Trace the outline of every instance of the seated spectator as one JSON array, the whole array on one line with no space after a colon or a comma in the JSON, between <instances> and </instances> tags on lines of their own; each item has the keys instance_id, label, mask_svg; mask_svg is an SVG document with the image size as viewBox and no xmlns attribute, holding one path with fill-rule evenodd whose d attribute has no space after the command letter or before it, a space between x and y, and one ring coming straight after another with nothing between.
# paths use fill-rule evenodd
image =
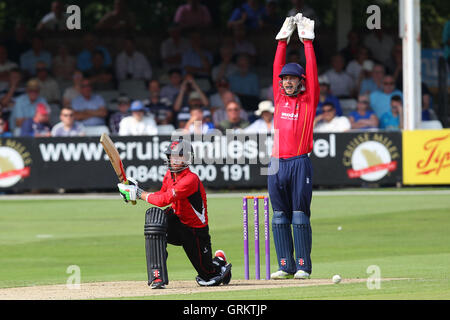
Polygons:
<instances>
[{"instance_id":1,"label":"seated spectator","mask_svg":"<svg viewBox=\"0 0 450 320\"><path fill-rule=\"evenodd\" d=\"M136 50L136 44L134 38L129 37L124 40L124 50L118 54L116 59L115 68L116 76L119 81L127 79L144 80L150 80L152 76L152 69L150 64L148 60L143 53Z\"/></svg>"},{"instance_id":2,"label":"seated spectator","mask_svg":"<svg viewBox=\"0 0 450 320\"><path fill-rule=\"evenodd\" d=\"M61 99L60 93L60 89L58 83L53 78L49 76L47 67L45 62L37 62L36 67L37 79L39 83L41 96L46 99L47 103L52 104L59 104Z\"/></svg>"},{"instance_id":3,"label":"seated spectator","mask_svg":"<svg viewBox=\"0 0 450 320\"><path fill-rule=\"evenodd\" d=\"M0 91L0 112L5 116L9 116L10 112L15 104L15 99L19 96L25 93L25 89L21 82L22 78L20 70L17 68L9 71L9 77L8 82L6 88Z\"/></svg>"},{"instance_id":4,"label":"seated spectator","mask_svg":"<svg viewBox=\"0 0 450 320\"><path fill-rule=\"evenodd\" d=\"M394 95L390 100L390 110L384 113L380 118L380 128L387 130L401 130L403 127L403 117L402 98L398 95Z\"/></svg>"},{"instance_id":5,"label":"seated spectator","mask_svg":"<svg viewBox=\"0 0 450 320\"><path fill-rule=\"evenodd\" d=\"M111 133L113 134L117 134L119 133L120 125L121 120L130 115L130 114L129 110L131 101L130 101L129 97L125 95L122 95L117 99L118 103L118 111L112 114L109 119L109 128Z\"/></svg>"},{"instance_id":6,"label":"seated spectator","mask_svg":"<svg viewBox=\"0 0 450 320\"><path fill-rule=\"evenodd\" d=\"M5 46L0 44L0 92L4 90L8 87L8 83L10 79L10 72L13 70L18 68L17 64L9 60L8 59L8 55L7 50Z\"/></svg>"},{"instance_id":7,"label":"seated spectator","mask_svg":"<svg viewBox=\"0 0 450 320\"><path fill-rule=\"evenodd\" d=\"M81 94L81 87L83 79L83 73L79 70L75 70L72 77L73 81L73 86L65 89L64 93L63 94L63 106L70 107L72 106L72 102L75 98Z\"/></svg>"},{"instance_id":8,"label":"seated spectator","mask_svg":"<svg viewBox=\"0 0 450 320\"><path fill-rule=\"evenodd\" d=\"M188 40L181 36L181 29L178 25L172 24L168 30L169 38L165 39L161 44L160 51L161 57L165 66L170 69L177 68L181 68L182 57L183 53L189 49L190 45Z\"/></svg>"},{"instance_id":9,"label":"seated spectator","mask_svg":"<svg viewBox=\"0 0 450 320\"><path fill-rule=\"evenodd\" d=\"M264 12L264 7L260 6L257 0L248 0L240 6L234 9L229 20L228 21L227 26L230 28L243 25L251 29L258 29L260 26L260 22L263 16Z\"/></svg>"},{"instance_id":10,"label":"seated spectator","mask_svg":"<svg viewBox=\"0 0 450 320\"><path fill-rule=\"evenodd\" d=\"M281 27L284 21L278 13L278 5L277 0L268 0L266 1L266 5L265 7L259 23L261 28L271 31L279 30Z\"/></svg>"},{"instance_id":11,"label":"seated spectator","mask_svg":"<svg viewBox=\"0 0 450 320\"><path fill-rule=\"evenodd\" d=\"M75 121L74 112L71 107L63 106L60 113L60 122L54 125L51 131L51 137L66 137L81 136L85 136L84 126L80 123Z\"/></svg>"},{"instance_id":12,"label":"seated spectator","mask_svg":"<svg viewBox=\"0 0 450 320\"><path fill-rule=\"evenodd\" d=\"M376 29L371 32L367 33L367 35L364 40L364 46L368 48L374 60L379 63L384 64L387 62L394 46L394 41L391 36L386 34L384 30L381 27L380 29Z\"/></svg>"},{"instance_id":13,"label":"seated spectator","mask_svg":"<svg viewBox=\"0 0 450 320\"><path fill-rule=\"evenodd\" d=\"M385 75L383 79L383 87L382 91L375 91L370 94L370 105L372 109L380 120L382 115L390 110L390 101L393 96L398 95L402 98L402 93L395 88L395 83L394 79L392 75Z\"/></svg>"},{"instance_id":14,"label":"seated spectator","mask_svg":"<svg viewBox=\"0 0 450 320\"><path fill-rule=\"evenodd\" d=\"M105 67L104 60L103 52L100 50L95 50L92 56L92 67L84 72L84 77L90 80L90 82L94 90L98 91L107 90L111 90L115 88L114 78L113 75L113 71L111 67Z\"/></svg>"},{"instance_id":15,"label":"seated spectator","mask_svg":"<svg viewBox=\"0 0 450 320\"><path fill-rule=\"evenodd\" d=\"M229 45L222 45L220 49L220 59L219 64L213 67L212 72L212 80L215 82L225 77L229 77L232 74L238 71L237 66L233 62L233 47Z\"/></svg>"},{"instance_id":16,"label":"seated spectator","mask_svg":"<svg viewBox=\"0 0 450 320\"><path fill-rule=\"evenodd\" d=\"M368 49L361 46L358 50L357 54L355 59L351 60L348 64L346 68L346 73L350 75L355 83L359 83L359 79L363 77L363 68L364 64L366 61L370 61L370 63L374 63L369 59L368 53Z\"/></svg>"},{"instance_id":17,"label":"seated spectator","mask_svg":"<svg viewBox=\"0 0 450 320\"><path fill-rule=\"evenodd\" d=\"M231 99L236 102L240 104L241 104L239 97L235 94L230 91L230 86L229 81L225 78L221 78L215 83L217 92L213 94L209 97L210 105L211 109L215 112L219 109L221 109L225 110L225 107L227 103L231 101L232 100L227 100L228 97L223 96L229 93L231 95ZM245 113L244 109L241 111Z\"/></svg>"},{"instance_id":18,"label":"seated spectator","mask_svg":"<svg viewBox=\"0 0 450 320\"><path fill-rule=\"evenodd\" d=\"M269 100L265 100L260 102L258 106L258 110L254 112L256 116L261 117L248 126L245 130L246 133L274 133L273 122L273 117L274 109L273 102Z\"/></svg>"},{"instance_id":19,"label":"seated spectator","mask_svg":"<svg viewBox=\"0 0 450 320\"><path fill-rule=\"evenodd\" d=\"M359 94L362 95L366 95L378 90L382 90L383 86L383 79L385 75L385 69L383 65L379 64L375 64L370 70L370 65L365 65L363 71L364 75L360 85Z\"/></svg>"},{"instance_id":20,"label":"seated spectator","mask_svg":"<svg viewBox=\"0 0 450 320\"><path fill-rule=\"evenodd\" d=\"M208 77L211 69L211 65L213 61L212 54L208 51L203 49L203 44L204 42L199 32L192 32L190 36L190 48L182 56L182 62L181 64L183 69L186 73L194 75L194 77Z\"/></svg>"},{"instance_id":21,"label":"seated spectator","mask_svg":"<svg viewBox=\"0 0 450 320\"><path fill-rule=\"evenodd\" d=\"M136 20L134 15L132 11L127 8L125 0L114 0L114 9L111 11L106 13L94 27L98 30L103 30L126 31L135 31Z\"/></svg>"},{"instance_id":22,"label":"seated spectator","mask_svg":"<svg viewBox=\"0 0 450 320\"><path fill-rule=\"evenodd\" d=\"M13 133L15 128L21 128L24 121L30 118L34 117L36 111L36 107L38 103L47 103L45 99L40 95L40 90L39 83L37 79L30 79L26 85L26 92L15 99L15 104L13 108L10 116L9 125Z\"/></svg>"},{"instance_id":23,"label":"seated spectator","mask_svg":"<svg viewBox=\"0 0 450 320\"><path fill-rule=\"evenodd\" d=\"M172 106L175 102L175 100L178 95L180 91L181 85L181 83L183 79L181 70L176 68L174 69L169 70L169 83L161 88L161 90L160 94L161 98L167 98Z\"/></svg>"},{"instance_id":24,"label":"seated spectator","mask_svg":"<svg viewBox=\"0 0 450 320\"><path fill-rule=\"evenodd\" d=\"M81 94L72 100L72 107L74 111L74 116L76 121L80 121L85 127L92 126L96 126L105 125L105 119L108 113L106 108L104 99L99 95L93 94L91 85L89 79L83 79L81 86Z\"/></svg>"},{"instance_id":25,"label":"seated spectator","mask_svg":"<svg viewBox=\"0 0 450 320\"><path fill-rule=\"evenodd\" d=\"M369 129L378 128L379 121L374 112L369 110L369 99L367 95L359 95L357 103L356 110L351 112L348 117L350 121L352 129L358 129L362 130Z\"/></svg>"},{"instance_id":26,"label":"seated spectator","mask_svg":"<svg viewBox=\"0 0 450 320\"><path fill-rule=\"evenodd\" d=\"M45 62L47 66L52 67L52 58L50 53L44 49L44 44L43 39L40 35L35 35L32 39L32 45L31 49L27 51L20 56L20 67L23 72L25 72L26 76L36 76L36 71L35 67L37 62L41 61Z\"/></svg>"},{"instance_id":27,"label":"seated spectator","mask_svg":"<svg viewBox=\"0 0 450 320\"><path fill-rule=\"evenodd\" d=\"M339 54L332 56L331 63L332 68L325 73L329 80L330 84L330 89L332 94L339 98L348 98L352 96L354 88L354 82L351 76L345 72L344 68L345 66L345 62L343 56Z\"/></svg>"},{"instance_id":28,"label":"seated spectator","mask_svg":"<svg viewBox=\"0 0 450 320\"><path fill-rule=\"evenodd\" d=\"M185 4L178 7L175 14L174 18L174 22L178 24L182 29L203 28L208 27L211 23L211 16L209 11L206 6L201 4L199 0L187 0Z\"/></svg>"},{"instance_id":29,"label":"seated spectator","mask_svg":"<svg viewBox=\"0 0 450 320\"><path fill-rule=\"evenodd\" d=\"M59 1L53 1L51 4L51 12L47 14L43 17L39 23L36 28L37 31L62 31L67 30L66 19L67 19L62 3Z\"/></svg>"},{"instance_id":30,"label":"seated spectator","mask_svg":"<svg viewBox=\"0 0 450 320\"><path fill-rule=\"evenodd\" d=\"M356 30L350 30L347 35L347 37L348 43L346 47L340 51L340 53L344 58L346 66L350 61L351 61L357 58L358 53L361 47L360 35L359 34Z\"/></svg>"},{"instance_id":31,"label":"seated spectator","mask_svg":"<svg viewBox=\"0 0 450 320\"><path fill-rule=\"evenodd\" d=\"M187 122L191 117L190 110L198 107L202 109L202 115L207 122L211 122L211 113L209 109L205 103L205 101L200 92L196 91L191 91L188 100L187 105L183 106L177 116L177 122L179 128L184 128ZM208 101L206 97L206 102Z\"/></svg>"},{"instance_id":32,"label":"seated spectator","mask_svg":"<svg viewBox=\"0 0 450 320\"><path fill-rule=\"evenodd\" d=\"M344 116L336 116L336 110L333 104L327 103L322 106L322 114L315 117L314 122L314 132L320 133L325 132L343 132L347 131L351 129L351 124L349 120Z\"/></svg>"},{"instance_id":33,"label":"seated spectator","mask_svg":"<svg viewBox=\"0 0 450 320\"><path fill-rule=\"evenodd\" d=\"M125 117L120 123L119 135L121 136L156 135L158 132L156 123L152 115L146 115L146 109L140 101L134 101L131 105L129 111L131 112L131 116Z\"/></svg>"},{"instance_id":34,"label":"seated spectator","mask_svg":"<svg viewBox=\"0 0 450 320\"><path fill-rule=\"evenodd\" d=\"M158 125L162 125L171 124L173 120L173 114L170 101L166 98L160 96L161 91L160 84L158 80L153 80L149 82L148 88L150 96L148 100L142 101L148 111L153 115L155 120Z\"/></svg>"},{"instance_id":35,"label":"seated spectator","mask_svg":"<svg viewBox=\"0 0 450 320\"><path fill-rule=\"evenodd\" d=\"M192 134L207 134L213 127L212 123L207 123L204 118L203 115L203 110L201 106L197 105L193 105L190 109L190 118L186 123L184 127L184 130Z\"/></svg>"},{"instance_id":36,"label":"seated spectator","mask_svg":"<svg viewBox=\"0 0 450 320\"><path fill-rule=\"evenodd\" d=\"M256 49L253 43L248 40L246 31L245 26L235 26L233 29L233 36L232 43L234 47L233 52L234 56L235 55L247 54L253 61L256 57Z\"/></svg>"},{"instance_id":37,"label":"seated spectator","mask_svg":"<svg viewBox=\"0 0 450 320\"><path fill-rule=\"evenodd\" d=\"M432 104L431 102L432 98L430 94L423 94L422 97L422 121L425 121L438 120L438 118L436 114L432 108Z\"/></svg>"},{"instance_id":38,"label":"seated spectator","mask_svg":"<svg viewBox=\"0 0 450 320\"><path fill-rule=\"evenodd\" d=\"M92 56L94 51L98 50L102 51L103 55L104 63L104 67L111 66L112 60L108 50L104 47L97 44L97 39L93 34L89 33L83 37L83 50L78 54L77 59L77 68L83 72L88 70L92 68Z\"/></svg>"},{"instance_id":39,"label":"seated spectator","mask_svg":"<svg viewBox=\"0 0 450 320\"><path fill-rule=\"evenodd\" d=\"M241 106L236 102L232 101L227 104L225 109L226 111L227 119L222 121L219 125L219 129L224 133L226 133L226 130L232 130L233 133L241 133L245 131L243 130L251 124L248 122L240 117Z\"/></svg>"},{"instance_id":40,"label":"seated spectator","mask_svg":"<svg viewBox=\"0 0 450 320\"><path fill-rule=\"evenodd\" d=\"M252 97L255 99L259 99L260 90L258 77L255 73L250 71L250 60L247 54L240 54L237 60L238 71L233 74L228 78L230 85L231 91L235 93L239 96L242 101L247 97ZM250 109L248 106L246 109ZM244 101L244 105L246 104Z\"/></svg>"},{"instance_id":41,"label":"seated spectator","mask_svg":"<svg viewBox=\"0 0 450 320\"><path fill-rule=\"evenodd\" d=\"M51 137L51 132L49 123L50 113L50 108L46 104L42 103L37 103L35 114L33 118L29 118L24 121L21 127L21 137Z\"/></svg>"},{"instance_id":42,"label":"seated spectator","mask_svg":"<svg viewBox=\"0 0 450 320\"><path fill-rule=\"evenodd\" d=\"M341 117L343 114L340 104L339 99L335 96L330 93L330 83L327 76L326 75L322 75L318 77L320 92L318 106L316 110L316 115L318 115L322 113L322 108L324 104L328 103L332 103L336 110L336 114Z\"/></svg>"},{"instance_id":43,"label":"seated spectator","mask_svg":"<svg viewBox=\"0 0 450 320\"><path fill-rule=\"evenodd\" d=\"M9 138L13 136L11 132L8 131L7 127L7 121L4 120L0 112L0 138Z\"/></svg>"},{"instance_id":44,"label":"seated spectator","mask_svg":"<svg viewBox=\"0 0 450 320\"><path fill-rule=\"evenodd\" d=\"M53 74L55 78L59 81L71 81L76 67L76 61L75 57L70 54L66 45L62 44L58 48L58 55L55 56L53 60Z\"/></svg>"}]
</instances>

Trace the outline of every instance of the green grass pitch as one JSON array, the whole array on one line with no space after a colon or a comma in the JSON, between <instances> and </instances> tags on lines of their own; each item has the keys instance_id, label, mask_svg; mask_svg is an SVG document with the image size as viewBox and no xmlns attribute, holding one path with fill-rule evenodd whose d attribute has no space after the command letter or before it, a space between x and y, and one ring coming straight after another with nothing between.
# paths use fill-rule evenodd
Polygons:
<instances>
[{"instance_id":1,"label":"green grass pitch","mask_svg":"<svg viewBox=\"0 0 450 320\"><path fill-rule=\"evenodd\" d=\"M408 278L408 280L382 281L379 289L369 290L365 282L346 284L262 290L232 291L155 296L150 299L450 299L450 194L405 194L392 190L392 194L351 195L313 194L312 209L313 248L312 252L313 270L312 279L330 279L335 274L340 274L343 279L357 278L368 279L367 268L372 265L378 266L383 278ZM0 200L0 288L53 284L65 284L69 276L66 272L69 265L80 266L82 282L96 282L130 280L146 281L146 271L143 230L145 205L142 201L135 206L127 205L118 199L99 200ZM242 228L242 198L231 195L227 197L209 197L208 207L213 250L223 248L233 266L233 279L244 279ZM169 246L168 266L171 280L194 280L196 274L181 247ZM249 202L250 272L254 276L253 252L252 206ZM261 230L260 234L261 258L261 276L265 275L262 212L260 204ZM273 272L277 267L275 251L271 240L271 268Z\"/></svg>"}]
</instances>

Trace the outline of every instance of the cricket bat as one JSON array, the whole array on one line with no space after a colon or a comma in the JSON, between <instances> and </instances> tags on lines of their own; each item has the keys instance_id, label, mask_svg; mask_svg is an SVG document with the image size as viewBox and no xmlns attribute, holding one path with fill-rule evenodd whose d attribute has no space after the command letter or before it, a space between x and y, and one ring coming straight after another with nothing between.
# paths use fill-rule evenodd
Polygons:
<instances>
[{"instance_id":1,"label":"cricket bat","mask_svg":"<svg viewBox=\"0 0 450 320\"><path fill-rule=\"evenodd\" d=\"M126 184L129 184L128 180L127 180L125 172L122 161L121 162L120 156L113 142L107 134L103 133L100 138L100 142L102 145L105 151L108 156L112 166L118 178L119 182ZM135 205L137 201L132 201L132 204Z\"/></svg>"}]
</instances>

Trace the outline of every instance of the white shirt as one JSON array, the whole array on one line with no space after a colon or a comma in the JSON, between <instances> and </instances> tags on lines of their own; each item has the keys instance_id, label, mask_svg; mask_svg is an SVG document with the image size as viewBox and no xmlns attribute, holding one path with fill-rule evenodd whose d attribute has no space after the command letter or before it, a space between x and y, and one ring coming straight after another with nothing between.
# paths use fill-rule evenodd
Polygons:
<instances>
[{"instance_id":1,"label":"white shirt","mask_svg":"<svg viewBox=\"0 0 450 320\"><path fill-rule=\"evenodd\" d=\"M130 74L132 79L143 79L147 80L151 79L152 75L152 69L149 63L147 58L141 53L137 51L133 52L132 56L128 56L124 51L117 56L116 61L116 75L118 80L122 80L127 79L127 75Z\"/></svg>"},{"instance_id":2,"label":"white shirt","mask_svg":"<svg viewBox=\"0 0 450 320\"><path fill-rule=\"evenodd\" d=\"M156 123L153 116L145 116L141 121L137 121L133 116L129 116L122 119L119 124L119 135L122 136L129 136L129 135L133 136L142 135L156 135L158 132Z\"/></svg>"},{"instance_id":3,"label":"white shirt","mask_svg":"<svg viewBox=\"0 0 450 320\"><path fill-rule=\"evenodd\" d=\"M332 94L339 97L342 96L351 96L351 92L354 86L354 82L351 76L344 71L338 73L333 69L329 69L325 74L328 78L330 82L330 89Z\"/></svg>"},{"instance_id":4,"label":"white shirt","mask_svg":"<svg viewBox=\"0 0 450 320\"><path fill-rule=\"evenodd\" d=\"M251 125L246 128L245 127L245 132L248 133L273 133L274 131L273 125L273 121L272 119L270 131L269 130L266 123L263 119L259 119L255 121L251 124Z\"/></svg>"},{"instance_id":5,"label":"white shirt","mask_svg":"<svg viewBox=\"0 0 450 320\"><path fill-rule=\"evenodd\" d=\"M346 73L350 75L355 83L358 81L360 74L363 68L363 66L358 63L357 60L354 60L350 61L346 68Z\"/></svg>"},{"instance_id":6,"label":"white shirt","mask_svg":"<svg viewBox=\"0 0 450 320\"><path fill-rule=\"evenodd\" d=\"M202 131L200 132L194 132L194 124L192 123L189 127L189 133L197 133L197 134L199 133L204 134L208 133L208 132L210 129L210 127L205 123L202 124L200 130Z\"/></svg>"},{"instance_id":7,"label":"white shirt","mask_svg":"<svg viewBox=\"0 0 450 320\"><path fill-rule=\"evenodd\" d=\"M336 116L329 122L321 121L317 123L314 129L314 132L320 133L327 132L343 132L348 130L351 128L351 124L349 120L345 116L341 116L341 117Z\"/></svg>"}]
</instances>

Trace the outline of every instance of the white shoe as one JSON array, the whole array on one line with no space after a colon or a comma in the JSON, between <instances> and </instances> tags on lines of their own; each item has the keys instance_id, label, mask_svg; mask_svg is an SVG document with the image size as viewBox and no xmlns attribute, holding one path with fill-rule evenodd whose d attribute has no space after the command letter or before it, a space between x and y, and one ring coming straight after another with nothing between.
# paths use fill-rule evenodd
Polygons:
<instances>
[{"instance_id":1,"label":"white shoe","mask_svg":"<svg viewBox=\"0 0 450 320\"><path fill-rule=\"evenodd\" d=\"M293 277L293 275L281 270L277 270L279 271L272 273L270 278L275 280L288 279L292 279Z\"/></svg>"},{"instance_id":2,"label":"white shoe","mask_svg":"<svg viewBox=\"0 0 450 320\"><path fill-rule=\"evenodd\" d=\"M295 273L294 278L295 279L310 279L310 274L302 270L299 270Z\"/></svg>"}]
</instances>

